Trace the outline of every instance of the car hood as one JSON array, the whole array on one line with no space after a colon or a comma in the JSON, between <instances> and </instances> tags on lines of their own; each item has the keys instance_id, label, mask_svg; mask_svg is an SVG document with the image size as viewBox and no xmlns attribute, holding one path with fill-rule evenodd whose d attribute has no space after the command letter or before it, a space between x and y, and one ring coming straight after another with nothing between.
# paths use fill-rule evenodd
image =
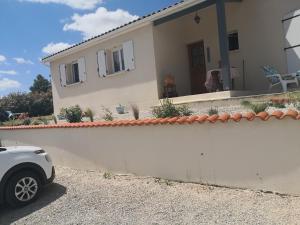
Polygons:
<instances>
[{"instance_id":1,"label":"car hood","mask_svg":"<svg viewBox=\"0 0 300 225\"><path fill-rule=\"evenodd\" d=\"M30 146L12 146L8 147L2 147L5 148L7 152L33 152L38 150L42 150L41 149L40 147Z\"/></svg>"}]
</instances>

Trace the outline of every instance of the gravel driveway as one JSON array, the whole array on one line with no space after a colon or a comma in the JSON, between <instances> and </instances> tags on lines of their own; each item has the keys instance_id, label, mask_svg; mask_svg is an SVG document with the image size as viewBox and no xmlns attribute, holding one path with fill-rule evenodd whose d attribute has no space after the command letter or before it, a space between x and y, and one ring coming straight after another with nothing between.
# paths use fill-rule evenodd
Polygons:
<instances>
[{"instance_id":1,"label":"gravel driveway","mask_svg":"<svg viewBox=\"0 0 300 225\"><path fill-rule=\"evenodd\" d=\"M57 167L57 182L44 190L39 200L30 206L18 210L7 209L4 205L0 210L0 225L15 224L42 224L56 225L63 224L135 224L139 225L146 224L156 225L161 224L181 225L186 224L287 224L300 224L300 198L292 197L285 197L246 190L239 190L202 186L203 185L173 183L151 178L145 178L130 176L118 176L104 179L103 173L97 172L79 171L68 168Z\"/></svg>"}]
</instances>

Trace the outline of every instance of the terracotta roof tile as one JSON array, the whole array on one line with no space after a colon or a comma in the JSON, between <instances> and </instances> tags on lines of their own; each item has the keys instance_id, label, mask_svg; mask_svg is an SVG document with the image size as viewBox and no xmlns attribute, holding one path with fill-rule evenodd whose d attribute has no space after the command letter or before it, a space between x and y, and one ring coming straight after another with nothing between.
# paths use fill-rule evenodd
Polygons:
<instances>
[{"instance_id":1,"label":"terracotta roof tile","mask_svg":"<svg viewBox=\"0 0 300 225\"><path fill-rule=\"evenodd\" d=\"M136 120L125 120L111 121L93 122L71 123L65 123L54 125L55 124L47 125L38 125L6 127L0 127L0 130L6 130L29 129L40 129L63 128L86 128L101 127L134 126L160 125L173 124L182 124L205 123L205 122L212 123L217 123L218 121L224 123L228 122L231 120L235 122L239 122L243 119L249 121L253 121L257 119L263 121L267 121L271 118L280 120L290 118L296 120L300 120L300 115L297 111L293 110L288 110L285 114L281 111L275 111L270 114L266 112L262 112L257 114L251 113L245 113L244 115L240 113L236 113L232 115L226 113L221 115L214 115L210 116L206 115L195 115L188 117L161 118L158 119L152 118Z\"/></svg>"}]
</instances>

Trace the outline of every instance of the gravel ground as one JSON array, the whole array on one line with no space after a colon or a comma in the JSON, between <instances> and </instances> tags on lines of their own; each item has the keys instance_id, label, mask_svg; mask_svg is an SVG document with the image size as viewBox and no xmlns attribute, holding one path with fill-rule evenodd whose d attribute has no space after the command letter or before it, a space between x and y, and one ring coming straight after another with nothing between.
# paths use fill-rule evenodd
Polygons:
<instances>
[{"instance_id":1,"label":"gravel ground","mask_svg":"<svg viewBox=\"0 0 300 225\"><path fill-rule=\"evenodd\" d=\"M186 224L273 224L300 224L300 198L294 197L286 197L247 190L221 188L192 184L175 183L156 179L131 176L114 176L109 179L104 178L103 173L92 171L80 171L67 168L58 167L56 183L46 188L43 192L40 199L31 205L21 209L8 209L5 205L0 208L0 225L15 224L24 224L28 225L45 224L53 225L66 224L135 224L139 225L146 224L156 225L161 224L181 225Z\"/></svg>"}]
</instances>

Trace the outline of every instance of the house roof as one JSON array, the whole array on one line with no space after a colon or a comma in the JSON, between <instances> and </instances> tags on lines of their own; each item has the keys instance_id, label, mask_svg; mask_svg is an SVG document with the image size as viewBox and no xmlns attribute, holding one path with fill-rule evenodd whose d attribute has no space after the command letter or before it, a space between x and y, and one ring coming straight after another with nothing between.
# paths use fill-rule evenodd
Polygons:
<instances>
[{"instance_id":1,"label":"house roof","mask_svg":"<svg viewBox=\"0 0 300 225\"><path fill-rule=\"evenodd\" d=\"M202 2L206 2L208 0L183 0L178 2L167 7L161 9L157 11L155 11L130 22L122 25L113 29L86 40L83 41L63 50L45 57L41 61L45 63L51 61L52 61L55 56L59 56L68 51L77 49L85 44L89 43L95 40L101 40L101 38L108 36L113 33L122 29L123 28L127 28L130 26L137 26L141 21L141 23L146 22L152 22L162 17L166 16L167 13L172 12L172 13L182 9L182 8L186 8L195 4L196 3L197 4Z\"/></svg>"},{"instance_id":2,"label":"house roof","mask_svg":"<svg viewBox=\"0 0 300 225\"><path fill-rule=\"evenodd\" d=\"M248 113L242 114L243 113L238 113L231 115L226 113L221 115L214 115L210 116L206 115L198 115L187 117L163 118L159 118L157 119L153 118L137 120L120 120L108 122L92 122L74 123L70 123L51 125L22 126L4 127L0 127L0 130L15 130L30 129L34 129L73 128L85 128L108 127L123 127L138 126L161 125L180 125L199 124L208 123L213 124L219 122L226 123L232 121L239 122L243 119L247 121L253 121L257 119L261 121L267 121L272 118L276 119L281 120L289 118L300 122L300 116L299 112L292 110L288 110L285 114L281 111L276 111L271 114L266 112L262 112L257 114L252 113Z\"/></svg>"}]
</instances>

